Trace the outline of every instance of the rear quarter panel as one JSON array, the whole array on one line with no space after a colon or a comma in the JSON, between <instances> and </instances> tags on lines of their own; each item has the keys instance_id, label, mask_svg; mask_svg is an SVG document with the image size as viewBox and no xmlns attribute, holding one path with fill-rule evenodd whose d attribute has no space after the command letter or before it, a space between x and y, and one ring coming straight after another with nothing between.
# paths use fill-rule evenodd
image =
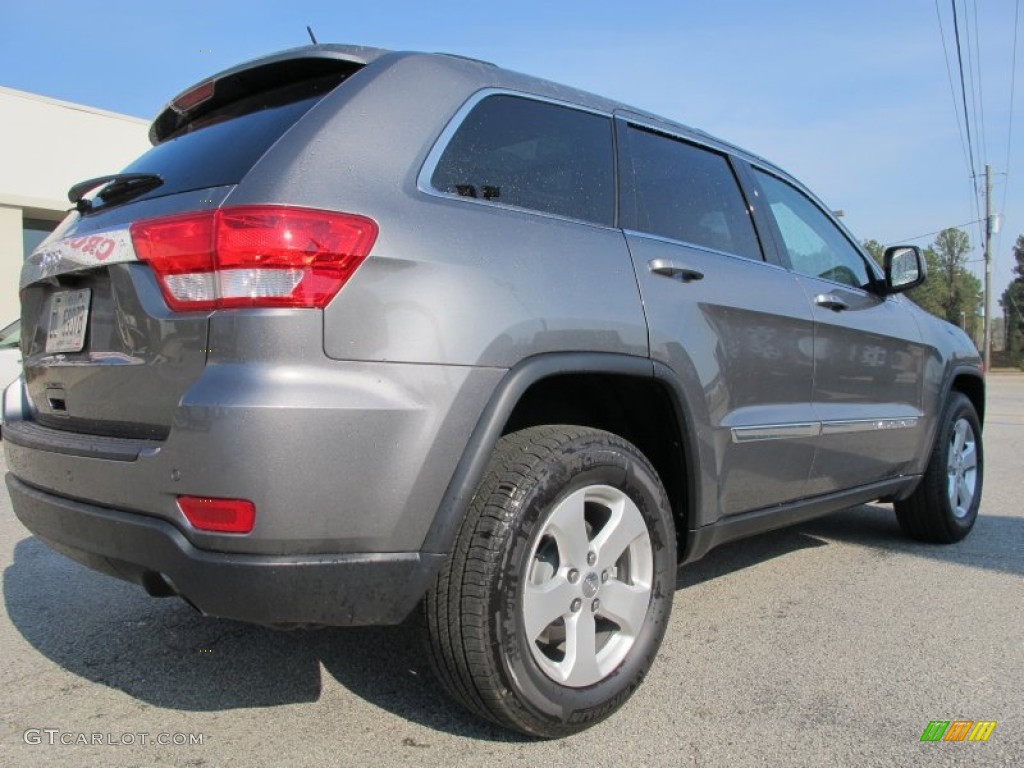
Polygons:
<instances>
[{"instance_id":1,"label":"rear quarter panel","mask_svg":"<svg viewBox=\"0 0 1024 768\"><path fill-rule=\"evenodd\" d=\"M227 200L226 205L277 202L358 213L375 219L381 231L372 253L324 313L326 354L335 359L507 367L532 354L571 350L647 355L647 330L636 282L622 231L529 212L432 195L417 188L417 176L434 142L461 105L482 87L509 87L509 75L484 64L396 54L375 61L322 101L259 162Z\"/></svg>"}]
</instances>

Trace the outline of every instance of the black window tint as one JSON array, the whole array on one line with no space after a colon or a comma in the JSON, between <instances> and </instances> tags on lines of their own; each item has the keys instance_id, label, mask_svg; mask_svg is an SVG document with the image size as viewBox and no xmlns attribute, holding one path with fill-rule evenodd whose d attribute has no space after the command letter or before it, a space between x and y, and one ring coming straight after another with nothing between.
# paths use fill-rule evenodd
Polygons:
<instances>
[{"instance_id":1,"label":"black window tint","mask_svg":"<svg viewBox=\"0 0 1024 768\"><path fill-rule=\"evenodd\" d=\"M633 165L638 227L641 231L759 260L761 253L750 215L728 161L721 155L669 137L636 127L629 126L629 150Z\"/></svg>"},{"instance_id":2,"label":"black window tint","mask_svg":"<svg viewBox=\"0 0 1024 768\"><path fill-rule=\"evenodd\" d=\"M544 102L512 96L496 95L483 99L462 122L440 159L431 179L433 188L449 193L491 200L501 203L608 225L614 224L613 149L610 118Z\"/></svg>"},{"instance_id":3,"label":"black window tint","mask_svg":"<svg viewBox=\"0 0 1024 768\"><path fill-rule=\"evenodd\" d=\"M256 94L218 109L183 127L175 136L155 146L125 168L125 172L159 174L165 182L146 196L134 198L141 199L208 187L237 183L275 142L339 82L338 76L291 84Z\"/></svg>"},{"instance_id":4,"label":"black window tint","mask_svg":"<svg viewBox=\"0 0 1024 768\"><path fill-rule=\"evenodd\" d=\"M780 231L791 266L797 273L830 280L859 288L867 288L870 282L868 270L862 257L842 233L812 201L794 187L768 174L758 171L757 176L772 214Z\"/></svg>"}]
</instances>

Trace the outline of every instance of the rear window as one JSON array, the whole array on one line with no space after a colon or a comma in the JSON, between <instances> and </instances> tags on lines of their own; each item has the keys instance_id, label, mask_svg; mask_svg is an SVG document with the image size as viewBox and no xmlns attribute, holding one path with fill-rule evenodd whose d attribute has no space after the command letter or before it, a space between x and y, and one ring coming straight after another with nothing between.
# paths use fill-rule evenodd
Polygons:
<instances>
[{"instance_id":1,"label":"rear window","mask_svg":"<svg viewBox=\"0 0 1024 768\"><path fill-rule=\"evenodd\" d=\"M545 102L515 96L495 95L483 99L462 122L441 157L431 179L432 186L439 191L568 217L610 226L614 223L614 164L611 121L606 117Z\"/></svg>"},{"instance_id":2,"label":"rear window","mask_svg":"<svg viewBox=\"0 0 1024 768\"><path fill-rule=\"evenodd\" d=\"M164 178L164 184L138 199L154 197L239 182L271 145L340 82L340 76L331 75L269 89L225 105L184 126L172 137L155 146L124 169L124 173L154 173Z\"/></svg>"}]
</instances>

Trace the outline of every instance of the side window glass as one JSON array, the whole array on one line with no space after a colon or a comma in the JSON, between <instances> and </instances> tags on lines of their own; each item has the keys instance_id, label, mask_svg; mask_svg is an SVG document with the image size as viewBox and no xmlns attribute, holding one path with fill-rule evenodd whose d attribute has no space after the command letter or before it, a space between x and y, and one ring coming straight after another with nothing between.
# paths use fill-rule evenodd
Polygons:
<instances>
[{"instance_id":1,"label":"side window glass","mask_svg":"<svg viewBox=\"0 0 1024 768\"><path fill-rule=\"evenodd\" d=\"M728 161L722 155L636 126L628 128L629 151L633 164L638 230L753 259L761 260L761 252L750 215Z\"/></svg>"},{"instance_id":2,"label":"side window glass","mask_svg":"<svg viewBox=\"0 0 1024 768\"><path fill-rule=\"evenodd\" d=\"M781 233L785 249L793 269L800 274L821 278L859 288L867 288L870 282L868 270L863 259L842 233L809 198L790 185L764 172L755 171L772 214Z\"/></svg>"},{"instance_id":3,"label":"side window glass","mask_svg":"<svg viewBox=\"0 0 1024 768\"><path fill-rule=\"evenodd\" d=\"M614 222L614 160L611 122L609 118L553 104L515 96L495 95L483 99L462 122L444 151L430 181L434 189L452 194L482 199L611 226Z\"/></svg>"}]
</instances>

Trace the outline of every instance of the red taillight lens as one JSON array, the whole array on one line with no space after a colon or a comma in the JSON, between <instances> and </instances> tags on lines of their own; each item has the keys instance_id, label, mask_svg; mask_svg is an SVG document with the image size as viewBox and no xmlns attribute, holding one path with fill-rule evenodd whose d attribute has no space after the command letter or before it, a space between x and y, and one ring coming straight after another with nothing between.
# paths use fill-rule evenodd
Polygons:
<instances>
[{"instance_id":1,"label":"red taillight lens","mask_svg":"<svg viewBox=\"0 0 1024 768\"><path fill-rule=\"evenodd\" d=\"M251 501L236 499L227 499L181 496L177 498L179 507L192 526L199 530L215 532L240 533L249 533L254 528L255 508Z\"/></svg>"},{"instance_id":2,"label":"red taillight lens","mask_svg":"<svg viewBox=\"0 0 1024 768\"><path fill-rule=\"evenodd\" d=\"M351 214L278 206L242 206L139 221L131 226L131 235L139 259L149 264L158 277L164 297L171 308L178 311L252 307L323 307L333 298L371 251L379 230L371 219Z\"/></svg>"}]
</instances>

